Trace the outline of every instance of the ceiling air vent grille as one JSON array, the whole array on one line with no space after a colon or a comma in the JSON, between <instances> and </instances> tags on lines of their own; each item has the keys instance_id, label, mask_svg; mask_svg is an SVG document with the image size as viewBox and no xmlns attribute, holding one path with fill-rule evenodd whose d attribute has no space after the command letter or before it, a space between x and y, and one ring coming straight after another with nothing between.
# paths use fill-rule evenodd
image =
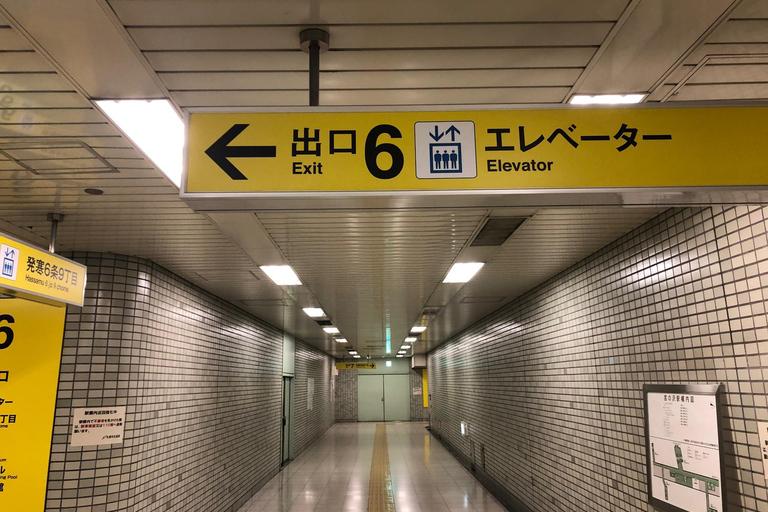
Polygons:
<instances>
[{"instance_id":1,"label":"ceiling air vent grille","mask_svg":"<svg viewBox=\"0 0 768 512\"><path fill-rule=\"evenodd\" d=\"M488 220L471 244L474 247L480 247L501 246L520 226L528 218L524 217L501 217L497 218L489 218Z\"/></svg>"}]
</instances>

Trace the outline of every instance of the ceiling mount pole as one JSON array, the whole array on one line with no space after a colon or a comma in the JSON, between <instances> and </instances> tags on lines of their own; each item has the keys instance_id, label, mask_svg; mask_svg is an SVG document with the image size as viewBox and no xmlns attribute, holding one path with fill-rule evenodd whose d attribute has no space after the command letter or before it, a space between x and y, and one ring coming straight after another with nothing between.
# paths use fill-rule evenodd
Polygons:
<instances>
[{"instance_id":1,"label":"ceiling mount pole","mask_svg":"<svg viewBox=\"0 0 768 512\"><path fill-rule=\"evenodd\" d=\"M300 34L300 44L302 51L309 54L309 106L319 106L320 81L320 54L328 50L329 46L329 34L324 30L316 28L304 29Z\"/></svg>"},{"instance_id":2,"label":"ceiling mount pole","mask_svg":"<svg viewBox=\"0 0 768 512\"><path fill-rule=\"evenodd\" d=\"M48 249L50 253L55 253L55 247L57 235L57 230L59 222L63 221L65 215L58 213L48 213L47 220L51 222L51 231L49 243L49 249Z\"/></svg>"}]
</instances>

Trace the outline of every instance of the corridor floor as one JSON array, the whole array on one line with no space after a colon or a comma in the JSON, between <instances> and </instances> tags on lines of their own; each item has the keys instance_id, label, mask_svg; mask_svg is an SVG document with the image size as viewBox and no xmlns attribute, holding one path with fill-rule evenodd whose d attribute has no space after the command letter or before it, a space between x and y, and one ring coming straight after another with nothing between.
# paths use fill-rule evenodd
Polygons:
<instances>
[{"instance_id":1,"label":"corridor floor","mask_svg":"<svg viewBox=\"0 0 768 512\"><path fill-rule=\"evenodd\" d=\"M335 425L269 482L241 508L239 512L391 512L447 512L452 511L505 512L504 508L429 434L423 423L341 423ZM388 490L380 493L381 483ZM391 474L391 485L385 479Z\"/></svg>"}]
</instances>

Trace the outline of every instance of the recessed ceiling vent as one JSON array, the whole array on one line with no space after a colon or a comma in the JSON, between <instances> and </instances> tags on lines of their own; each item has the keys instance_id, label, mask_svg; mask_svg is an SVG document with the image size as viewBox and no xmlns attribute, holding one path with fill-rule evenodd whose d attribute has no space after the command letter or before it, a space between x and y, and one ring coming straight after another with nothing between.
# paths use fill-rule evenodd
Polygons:
<instances>
[{"instance_id":1,"label":"recessed ceiling vent","mask_svg":"<svg viewBox=\"0 0 768 512\"><path fill-rule=\"evenodd\" d=\"M316 320L317 324L324 327L325 326L331 326L333 325L332 321L328 320Z\"/></svg>"},{"instance_id":2,"label":"recessed ceiling vent","mask_svg":"<svg viewBox=\"0 0 768 512\"><path fill-rule=\"evenodd\" d=\"M482 247L501 246L520 226L528 218L524 217L500 217L496 218L489 218L479 233L471 244L474 247Z\"/></svg>"}]
</instances>

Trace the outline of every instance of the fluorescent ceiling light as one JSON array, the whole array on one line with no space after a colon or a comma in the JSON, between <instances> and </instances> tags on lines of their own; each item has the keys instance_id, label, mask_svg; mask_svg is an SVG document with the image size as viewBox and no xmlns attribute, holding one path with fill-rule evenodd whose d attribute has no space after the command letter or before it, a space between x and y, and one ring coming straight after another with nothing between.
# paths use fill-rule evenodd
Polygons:
<instances>
[{"instance_id":1,"label":"fluorescent ceiling light","mask_svg":"<svg viewBox=\"0 0 768 512\"><path fill-rule=\"evenodd\" d=\"M443 283L465 283L472 279L477 272L485 265L481 263L455 263L450 270L448 274L443 281Z\"/></svg>"},{"instance_id":2,"label":"fluorescent ceiling light","mask_svg":"<svg viewBox=\"0 0 768 512\"><path fill-rule=\"evenodd\" d=\"M352 350L348 352L352 355L356 355L359 353L356 351Z\"/></svg>"},{"instance_id":3,"label":"fluorescent ceiling light","mask_svg":"<svg viewBox=\"0 0 768 512\"><path fill-rule=\"evenodd\" d=\"M347 340L344 338L337 338L334 340L338 343L347 343Z\"/></svg>"},{"instance_id":4,"label":"fluorescent ceiling light","mask_svg":"<svg viewBox=\"0 0 768 512\"><path fill-rule=\"evenodd\" d=\"M169 101L164 99L155 100L100 100L95 102L103 111L160 170L178 187L180 187L183 167L183 154L185 138L185 130L183 122Z\"/></svg>"},{"instance_id":5,"label":"fluorescent ceiling light","mask_svg":"<svg viewBox=\"0 0 768 512\"><path fill-rule=\"evenodd\" d=\"M406 351L404 350L400 350L402 351L398 351L398 354L406 354Z\"/></svg>"},{"instance_id":6,"label":"fluorescent ceiling light","mask_svg":"<svg viewBox=\"0 0 768 512\"><path fill-rule=\"evenodd\" d=\"M331 334L339 334L340 332L338 328L336 327L324 327L323 329L326 333Z\"/></svg>"},{"instance_id":7,"label":"fluorescent ceiling light","mask_svg":"<svg viewBox=\"0 0 768 512\"><path fill-rule=\"evenodd\" d=\"M353 355L354 358L359 358L362 356L358 355Z\"/></svg>"},{"instance_id":8,"label":"fluorescent ceiling light","mask_svg":"<svg viewBox=\"0 0 768 512\"><path fill-rule=\"evenodd\" d=\"M588 95L574 95L570 100L571 104L579 105L608 104L612 105L617 104L636 104L642 102L645 97L645 94L606 94L604 95L596 95L592 96Z\"/></svg>"},{"instance_id":9,"label":"fluorescent ceiling light","mask_svg":"<svg viewBox=\"0 0 768 512\"><path fill-rule=\"evenodd\" d=\"M424 332L427 328L426 326L413 326L411 330L412 333L420 333Z\"/></svg>"},{"instance_id":10,"label":"fluorescent ceiling light","mask_svg":"<svg viewBox=\"0 0 768 512\"><path fill-rule=\"evenodd\" d=\"M286 265L270 265L266 266L261 266L260 269L266 273L277 285L300 285L302 284L298 277L290 266Z\"/></svg>"},{"instance_id":11,"label":"fluorescent ceiling light","mask_svg":"<svg viewBox=\"0 0 768 512\"><path fill-rule=\"evenodd\" d=\"M386 360L386 367L391 367L392 365L392 361L388 360L387 362Z\"/></svg>"},{"instance_id":12,"label":"fluorescent ceiling light","mask_svg":"<svg viewBox=\"0 0 768 512\"><path fill-rule=\"evenodd\" d=\"M399 348L402 350L406 350L408 349L412 347L409 345L403 345Z\"/></svg>"},{"instance_id":13,"label":"fluorescent ceiling light","mask_svg":"<svg viewBox=\"0 0 768 512\"><path fill-rule=\"evenodd\" d=\"M315 308L310 307L306 308L303 308L303 310L309 317L316 318L325 316L325 315L324 311L320 308Z\"/></svg>"},{"instance_id":14,"label":"fluorescent ceiling light","mask_svg":"<svg viewBox=\"0 0 768 512\"><path fill-rule=\"evenodd\" d=\"M406 337L404 341L404 342L409 343L414 343L417 341L417 337Z\"/></svg>"},{"instance_id":15,"label":"fluorescent ceiling light","mask_svg":"<svg viewBox=\"0 0 768 512\"><path fill-rule=\"evenodd\" d=\"M396 357L401 358L405 356L401 354L397 354Z\"/></svg>"}]
</instances>

